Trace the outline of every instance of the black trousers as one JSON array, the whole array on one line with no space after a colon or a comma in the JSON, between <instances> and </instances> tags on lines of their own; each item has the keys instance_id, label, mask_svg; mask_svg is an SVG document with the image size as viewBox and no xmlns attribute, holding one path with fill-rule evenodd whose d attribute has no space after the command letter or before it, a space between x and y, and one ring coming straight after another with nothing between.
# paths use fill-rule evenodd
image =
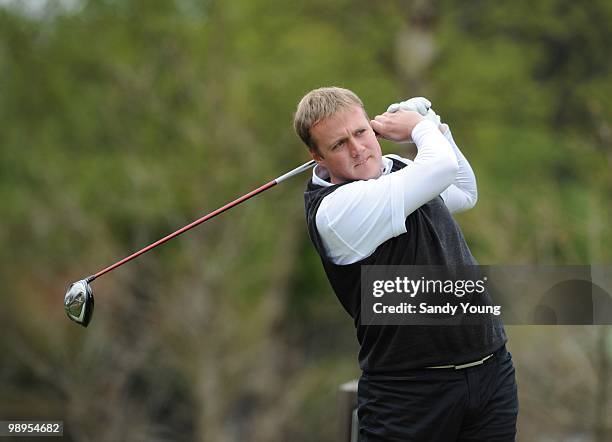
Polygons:
<instances>
[{"instance_id":1,"label":"black trousers","mask_svg":"<svg viewBox=\"0 0 612 442\"><path fill-rule=\"evenodd\" d=\"M359 440L363 442L416 441L420 442L437 441L443 442L462 441L515 441L518 410L517 385L511 355L503 345L493 356L481 365L458 370L452 369L425 369L413 370L405 376L398 378L362 375L359 381L358 394Z\"/></svg>"}]
</instances>

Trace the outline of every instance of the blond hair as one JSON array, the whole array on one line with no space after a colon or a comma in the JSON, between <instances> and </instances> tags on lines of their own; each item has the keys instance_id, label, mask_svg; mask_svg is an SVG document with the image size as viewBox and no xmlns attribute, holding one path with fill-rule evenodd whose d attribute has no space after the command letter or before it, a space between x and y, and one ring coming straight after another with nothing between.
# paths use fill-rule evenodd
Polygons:
<instances>
[{"instance_id":1,"label":"blond hair","mask_svg":"<svg viewBox=\"0 0 612 442\"><path fill-rule=\"evenodd\" d=\"M360 106L365 111L363 103L359 97L353 92L347 89L338 87L322 87L311 91L302 98L295 113L293 125L296 133L308 147L310 150L318 153L318 148L315 141L312 137L310 132L311 128L321 121L336 114L339 110L343 110L352 106Z\"/></svg>"}]
</instances>

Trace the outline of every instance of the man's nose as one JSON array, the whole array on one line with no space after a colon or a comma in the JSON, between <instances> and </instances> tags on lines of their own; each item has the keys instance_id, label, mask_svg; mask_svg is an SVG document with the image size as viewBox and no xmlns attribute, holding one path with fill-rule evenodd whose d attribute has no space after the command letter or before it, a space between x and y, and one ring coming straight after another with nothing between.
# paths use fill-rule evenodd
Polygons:
<instances>
[{"instance_id":1,"label":"man's nose","mask_svg":"<svg viewBox=\"0 0 612 442\"><path fill-rule=\"evenodd\" d=\"M349 146L350 152L352 157L358 157L362 154L365 149L365 146L359 142L359 141L354 138L350 138L349 141Z\"/></svg>"}]
</instances>

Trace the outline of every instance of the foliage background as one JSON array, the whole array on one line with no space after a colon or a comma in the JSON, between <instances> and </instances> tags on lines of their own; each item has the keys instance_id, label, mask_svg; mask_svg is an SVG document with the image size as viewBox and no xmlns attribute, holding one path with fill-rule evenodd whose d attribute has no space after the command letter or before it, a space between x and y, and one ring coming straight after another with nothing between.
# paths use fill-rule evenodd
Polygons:
<instances>
[{"instance_id":1,"label":"foliage background","mask_svg":"<svg viewBox=\"0 0 612 442\"><path fill-rule=\"evenodd\" d=\"M95 282L97 301L95 320L84 330L66 320L61 304L67 283L88 275L308 159L291 128L292 113L301 96L312 88L333 84L351 88L361 96L371 114L381 113L389 103L417 94L429 97L471 162L478 176L480 197L477 208L458 217L475 256L483 264L610 264L612 174L611 79L612 3L605 0L580 1L552 0L500 2L434 0L281 2L277 0L108 0L0 1L0 263L0 355L0 419L63 419L66 440L334 441L335 393L339 384L358 375L353 325L334 299L305 229L301 194L306 177L296 178ZM612 423L610 327L508 327L520 392L519 440L611 440ZM399 148L385 143L386 153Z\"/></svg>"}]
</instances>

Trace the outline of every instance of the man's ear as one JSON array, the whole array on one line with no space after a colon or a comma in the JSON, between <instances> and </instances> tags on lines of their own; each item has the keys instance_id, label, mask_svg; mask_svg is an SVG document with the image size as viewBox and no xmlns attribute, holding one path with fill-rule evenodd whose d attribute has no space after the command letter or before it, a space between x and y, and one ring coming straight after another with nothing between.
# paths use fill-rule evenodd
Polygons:
<instances>
[{"instance_id":1,"label":"man's ear","mask_svg":"<svg viewBox=\"0 0 612 442\"><path fill-rule=\"evenodd\" d=\"M324 158L318 151L318 150L313 149L309 149L311 156L317 163L318 163L325 159Z\"/></svg>"}]
</instances>

